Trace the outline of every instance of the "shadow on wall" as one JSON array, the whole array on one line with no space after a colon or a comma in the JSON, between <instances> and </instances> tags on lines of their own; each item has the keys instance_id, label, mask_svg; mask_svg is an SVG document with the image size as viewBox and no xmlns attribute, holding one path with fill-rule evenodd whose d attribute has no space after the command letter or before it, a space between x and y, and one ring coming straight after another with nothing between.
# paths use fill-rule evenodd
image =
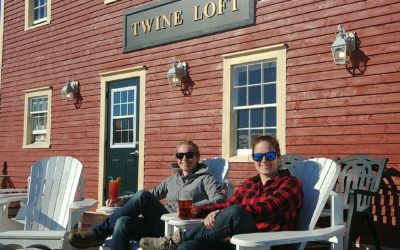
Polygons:
<instances>
[{"instance_id":1,"label":"shadow on wall","mask_svg":"<svg viewBox=\"0 0 400 250\"><path fill-rule=\"evenodd\" d=\"M400 171L393 167L387 166L383 173L380 192L375 198L374 200L372 209L374 214L374 218L378 235L381 242L382 246L400 249L400 242L398 238L400 234L400 202L399 198L400 194L399 192L400 186ZM370 233L366 227L359 227L360 244L374 245ZM357 225L364 225L361 222Z\"/></svg>"},{"instance_id":2,"label":"shadow on wall","mask_svg":"<svg viewBox=\"0 0 400 250\"><path fill-rule=\"evenodd\" d=\"M352 52L351 57L351 64L347 65L346 66L347 71L353 76L363 76L367 68L367 64L370 59L360 48L361 42L357 35L356 37L356 49Z\"/></svg>"}]
</instances>

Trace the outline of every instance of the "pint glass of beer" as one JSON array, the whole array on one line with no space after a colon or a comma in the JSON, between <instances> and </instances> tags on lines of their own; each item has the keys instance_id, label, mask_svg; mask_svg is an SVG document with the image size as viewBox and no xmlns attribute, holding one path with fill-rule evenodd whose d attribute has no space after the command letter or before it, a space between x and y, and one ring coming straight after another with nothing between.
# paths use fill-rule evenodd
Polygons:
<instances>
[{"instance_id":1,"label":"pint glass of beer","mask_svg":"<svg viewBox=\"0 0 400 250\"><path fill-rule=\"evenodd\" d=\"M191 211L193 195L192 194L190 191L185 191L181 190L178 194L178 218L181 219L185 220L187 219L191 219Z\"/></svg>"}]
</instances>

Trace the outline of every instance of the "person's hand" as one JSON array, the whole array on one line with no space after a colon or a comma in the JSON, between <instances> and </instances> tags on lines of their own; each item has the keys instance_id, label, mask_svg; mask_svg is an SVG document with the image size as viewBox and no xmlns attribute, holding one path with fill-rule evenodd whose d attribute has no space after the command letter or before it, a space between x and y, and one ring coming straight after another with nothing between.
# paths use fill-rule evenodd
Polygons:
<instances>
[{"instance_id":1,"label":"person's hand","mask_svg":"<svg viewBox=\"0 0 400 250\"><path fill-rule=\"evenodd\" d=\"M221 210L217 210L215 211L214 211L208 214L206 218L203 221L204 224L207 229L212 229L214 226L215 221L217 216L220 211Z\"/></svg>"},{"instance_id":2,"label":"person's hand","mask_svg":"<svg viewBox=\"0 0 400 250\"><path fill-rule=\"evenodd\" d=\"M107 207L121 207L123 204L123 198L122 200L119 196L118 198L114 200L108 199L107 199L105 203Z\"/></svg>"}]
</instances>

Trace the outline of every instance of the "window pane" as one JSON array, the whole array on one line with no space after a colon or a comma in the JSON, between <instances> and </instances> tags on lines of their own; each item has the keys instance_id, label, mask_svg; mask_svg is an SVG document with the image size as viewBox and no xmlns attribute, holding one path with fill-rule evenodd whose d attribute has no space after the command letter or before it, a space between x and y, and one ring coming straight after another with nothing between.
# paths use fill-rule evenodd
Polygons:
<instances>
[{"instance_id":1,"label":"window pane","mask_svg":"<svg viewBox=\"0 0 400 250\"><path fill-rule=\"evenodd\" d=\"M44 17L45 12L44 14L44 9L45 8L41 7L39 9L39 18L44 18L45 16Z\"/></svg>"},{"instance_id":2,"label":"window pane","mask_svg":"<svg viewBox=\"0 0 400 250\"><path fill-rule=\"evenodd\" d=\"M245 66L241 66L239 67L234 67L233 70L233 85L236 86L242 86L247 84L247 67Z\"/></svg>"},{"instance_id":3,"label":"window pane","mask_svg":"<svg viewBox=\"0 0 400 250\"><path fill-rule=\"evenodd\" d=\"M239 110L237 111L238 123L238 128L248 128L249 126L249 110Z\"/></svg>"},{"instance_id":4,"label":"window pane","mask_svg":"<svg viewBox=\"0 0 400 250\"><path fill-rule=\"evenodd\" d=\"M250 143L249 136L249 131L247 130L238 130L237 133L237 149L246 149L250 148L250 146L249 141Z\"/></svg>"},{"instance_id":5,"label":"window pane","mask_svg":"<svg viewBox=\"0 0 400 250\"><path fill-rule=\"evenodd\" d=\"M114 104L117 104L121 102L120 99L120 92L114 92Z\"/></svg>"},{"instance_id":6,"label":"window pane","mask_svg":"<svg viewBox=\"0 0 400 250\"><path fill-rule=\"evenodd\" d=\"M266 108L266 127L276 127L276 108L274 107L270 107L272 108Z\"/></svg>"},{"instance_id":7,"label":"window pane","mask_svg":"<svg viewBox=\"0 0 400 250\"><path fill-rule=\"evenodd\" d=\"M114 108L113 112L113 116L120 116L120 105L113 105L113 110Z\"/></svg>"},{"instance_id":8,"label":"window pane","mask_svg":"<svg viewBox=\"0 0 400 250\"><path fill-rule=\"evenodd\" d=\"M129 141L129 142L133 142L133 132L131 129L129 132L129 139L128 137Z\"/></svg>"},{"instance_id":9,"label":"window pane","mask_svg":"<svg viewBox=\"0 0 400 250\"><path fill-rule=\"evenodd\" d=\"M128 131L122 131L122 142L124 143L128 142L128 140L129 136Z\"/></svg>"},{"instance_id":10,"label":"window pane","mask_svg":"<svg viewBox=\"0 0 400 250\"><path fill-rule=\"evenodd\" d=\"M32 6L37 7L39 6L39 0L34 0L33 3L34 5Z\"/></svg>"},{"instance_id":11,"label":"window pane","mask_svg":"<svg viewBox=\"0 0 400 250\"><path fill-rule=\"evenodd\" d=\"M262 82L275 82L276 80L276 61L272 62L268 62L263 64L264 74L264 81Z\"/></svg>"},{"instance_id":12,"label":"window pane","mask_svg":"<svg viewBox=\"0 0 400 250\"><path fill-rule=\"evenodd\" d=\"M128 102L133 102L134 100L133 96L134 98L134 90L129 90L128 93Z\"/></svg>"},{"instance_id":13,"label":"window pane","mask_svg":"<svg viewBox=\"0 0 400 250\"><path fill-rule=\"evenodd\" d=\"M37 103L36 100L38 99L35 98L33 99L31 99L31 110L32 112L37 111L37 108L36 103Z\"/></svg>"},{"instance_id":14,"label":"window pane","mask_svg":"<svg viewBox=\"0 0 400 250\"><path fill-rule=\"evenodd\" d=\"M128 128L129 130L133 130L133 120L135 119L131 118L128 118Z\"/></svg>"},{"instance_id":15,"label":"window pane","mask_svg":"<svg viewBox=\"0 0 400 250\"><path fill-rule=\"evenodd\" d=\"M122 91L121 94L121 103L126 103L127 101L127 91Z\"/></svg>"},{"instance_id":16,"label":"window pane","mask_svg":"<svg viewBox=\"0 0 400 250\"><path fill-rule=\"evenodd\" d=\"M115 118L113 127L114 131L117 130L121 130L121 119L116 119Z\"/></svg>"},{"instance_id":17,"label":"window pane","mask_svg":"<svg viewBox=\"0 0 400 250\"><path fill-rule=\"evenodd\" d=\"M264 134L266 134L271 135L276 137L276 129L265 129L264 132L265 130Z\"/></svg>"},{"instance_id":18,"label":"window pane","mask_svg":"<svg viewBox=\"0 0 400 250\"><path fill-rule=\"evenodd\" d=\"M120 129L124 130L128 130L129 127L128 126L129 121L128 120L130 119L122 119L122 128Z\"/></svg>"},{"instance_id":19,"label":"window pane","mask_svg":"<svg viewBox=\"0 0 400 250\"><path fill-rule=\"evenodd\" d=\"M48 109L48 101L46 97L44 100L44 102L43 111L47 111Z\"/></svg>"},{"instance_id":20,"label":"window pane","mask_svg":"<svg viewBox=\"0 0 400 250\"><path fill-rule=\"evenodd\" d=\"M239 88L235 88L234 91L234 105L235 107L242 106L246 106L247 94L247 88L245 87L241 87Z\"/></svg>"},{"instance_id":21,"label":"window pane","mask_svg":"<svg viewBox=\"0 0 400 250\"><path fill-rule=\"evenodd\" d=\"M250 86L249 89L249 96L248 105L252 105L261 104L261 86Z\"/></svg>"},{"instance_id":22,"label":"window pane","mask_svg":"<svg viewBox=\"0 0 400 250\"><path fill-rule=\"evenodd\" d=\"M251 128L259 127L263 127L263 109L251 109L251 125L250 123Z\"/></svg>"},{"instance_id":23,"label":"window pane","mask_svg":"<svg viewBox=\"0 0 400 250\"><path fill-rule=\"evenodd\" d=\"M115 131L113 135L113 139L114 143L120 143L121 141L121 132L119 131Z\"/></svg>"},{"instance_id":24,"label":"window pane","mask_svg":"<svg viewBox=\"0 0 400 250\"><path fill-rule=\"evenodd\" d=\"M254 84L261 83L261 64L254 64L249 66L249 84Z\"/></svg>"},{"instance_id":25,"label":"window pane","mask_svg":"<svg viewBox=\"0 0 400 250\"><path fill-rule=\"evenodd\" d=\"M45 5L46 4L46 0L41 0L39 1L41 6Z\"/></svg>"},{"instance_id":26,"label":"window pane","mask_svg":"<svg viewBox=\"0 0 400 250\"><path fill-rule=\"evenodd\" d=\"M38 105L37 109L38 111L42 111L43 109L43 99L42 98L38 98Z\"/></svg>"},{"instance_id":27,"label":"window pane","mask_svg":"<svg viewBox=\"0 0 400 250\"><path fill-rule=\"evenodd\" d=\"M129 103L128 106L128 115L133 115L134 113L133 112L133 108L134 104L133 103Z\"/></svg>"},{"instance_id":28,"label":"window pane","mask_svg":"<svg viewBox=\"0 0 400 250\"><path fill-rule=\"evenodd\" d=\"M263 130L261 129L255 129L250 131L251 135L251 139L252 138L257 135L263 135Z\"/></svg>"},{"instance_id":29,"label":"window pane","mask_svg":"<svg viewBox=\"0 0 400 250\"><path fill-rule=\"evenodd\" d=\"M127 115L127 104L121 104L121 116L123 116Z\"/></svg>"},{"instance_id":30,"label":"window pane","mask_svg":"<svg viewBox=\"0 0 400 250\"><path fill-rule=\"evenodd\" d=\"M263 98L264 104L269 104L276 103L276 85L274 84L266 84L268 85L263 85L264 92L264 96Z\"/></svg>"},{"instance_id":31,"label":"window pane","mask_svg":"<svg viewBox=\"0 0 400 250\"><path fill-rule=\"evenodd\" d=\"M47 9L45 5L43 8L43 11L44 13L43 17L47 17Z\"/></svg>"}]
</instances>

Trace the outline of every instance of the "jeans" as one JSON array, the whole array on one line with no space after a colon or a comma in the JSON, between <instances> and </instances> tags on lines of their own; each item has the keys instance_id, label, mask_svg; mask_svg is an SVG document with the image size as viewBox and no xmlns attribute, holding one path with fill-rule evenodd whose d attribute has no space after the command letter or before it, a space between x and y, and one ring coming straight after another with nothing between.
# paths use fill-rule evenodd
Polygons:
<instances>
[{"instance_id":1,"label":"jeans","mask_svg":"<svg viewBox=\"0 0 400 250\"><path fill-rule=\"evenodd\" d=\"M250 214L248 214L242 206L233 205L223 210L217 215L213 229L207 229L203 223L198 227L182 233L182 239L183 243L179 246L178 250L216 249L220 250L225 249L234 249L233 246L226 242L222 242L223 239L238 234L259 232Z\"/></svg>"},{"instance_id":2,"label":"jeans","mask_svg":"<svg viewBox=\"0 0 400 250\"><path fill-rule=\"evenodd\" d=\"M93 227L93 232L96 238L103 240L105 240L108 236L113 235L111 245L111 249L115 249L122 250L130 248L130 240L138 240L143 237L161 237L164 233L164 222L159 218L164 214L169 213L166 209L150 192L142 190L134 194L123 206L110 216L102 223ZM138 216L142 214L142 218Z\"/></svg>"}]
</instances>

